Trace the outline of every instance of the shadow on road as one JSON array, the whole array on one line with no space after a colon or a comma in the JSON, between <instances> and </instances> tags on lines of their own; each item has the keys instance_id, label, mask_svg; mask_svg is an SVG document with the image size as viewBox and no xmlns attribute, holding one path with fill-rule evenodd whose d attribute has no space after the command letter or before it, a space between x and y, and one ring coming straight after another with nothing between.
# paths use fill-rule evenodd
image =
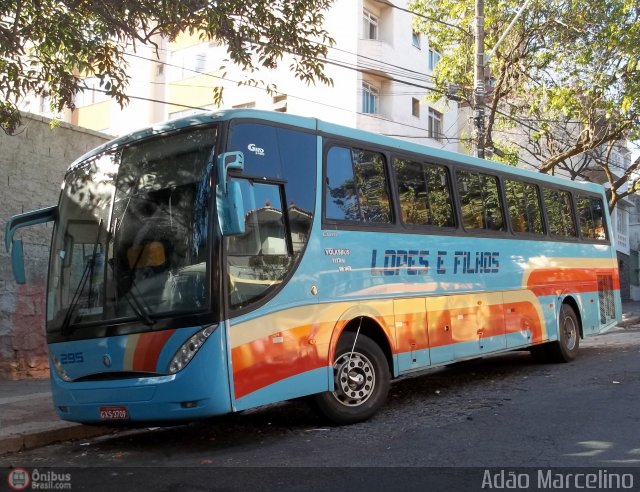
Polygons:
<instances>
[{"instance_id":1,"label":"shadow on road","mask_svg":"<svg viewBox=\"0 0 640 492\"><path fill-rule=\"evenodd\" d=\"M446 412L451 418L452 407L458 407L460 399L464 399L467 408L475 409L501 405L501 401L511 398L500 394L500 388L506 384L504 378L513 379L528 371L546 372L545 364L536 363L527 352L514 352L499 356L456 363L449 366L404 377L393 382L387 403L380 413L370 421L344 428L332 427L314 412L306 398L271 405L239 413L194 422L184 425L136 430L100 439L91 447L106 453L113 453L125 448L131 451L157 451L162 448L173 449L178 442L188 443L190 452L253 446L262 447L272 439L305 433L319 434L330 430L333 434L347 428L351 432L364 431L387 420L405 419L412 414L429 415L435 418Z\"/></svg>"}]
</instances>

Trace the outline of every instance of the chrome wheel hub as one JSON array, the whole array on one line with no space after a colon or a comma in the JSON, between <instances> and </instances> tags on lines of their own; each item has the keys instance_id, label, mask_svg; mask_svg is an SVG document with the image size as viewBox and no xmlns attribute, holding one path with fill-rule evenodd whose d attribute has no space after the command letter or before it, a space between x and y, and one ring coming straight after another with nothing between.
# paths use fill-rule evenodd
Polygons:
<instances>
[{"instance_id":1,"label":"chrome wheel hub","mask_svg":"<svg viewBox=\"0 0 640 492\"><path fill-rule=\"evenodd\" d=\"M374 367L370 360L362 354L357 352L347 352L339 357L334 364L334 380L335 388L332 394L340 403L346 406L357 406L362 404L368 400L372 394L376 384Z\"/></svg>"},{"instance_id":2,"label":"chrome wheel hub","mask_svg":"<svg viewBox=\"0 0 640 492\"><path fill-rule=\"evenodd\" d=\"M566 316L563 321L562 326L566 347L569 350L575 350L578 334L578 329L572 317Z\"/></svg>"}]
</instances>

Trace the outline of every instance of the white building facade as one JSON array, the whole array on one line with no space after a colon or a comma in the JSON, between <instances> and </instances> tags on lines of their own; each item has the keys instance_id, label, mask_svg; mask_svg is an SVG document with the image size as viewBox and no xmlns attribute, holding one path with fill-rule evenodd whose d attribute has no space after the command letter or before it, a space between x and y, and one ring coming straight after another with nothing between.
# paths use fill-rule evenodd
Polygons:
<instances>
[{"instance_id":1,"label":"white building facade","mask_svg":"<svg viewBox=\"0 0 640 492\"><path fill-rule=\"evenodd\" d=\"M201 111L222 108L246 107L294 113L458 152L459 113L455 103L429 104L424 101L432 86L432 72L439 55L429 48L427 38L413 31L413 15L405 11L409 1L397 1L399 8L377 0L336 0L331 9L325 13L325 27L336 42L330 49L324 71L333 81L333 86L321 84L307 85L294 77L290 68L291 61L285 57L277 70L261 69L250 75L224 61L228 58L225 47L212 42L203 42L196 36L181 36L173 42L158 40L158 51L143 47L127 55L131 77L129 89L130 103L123 109L101 92L97 80L87 79L88 89L76 97L76 109L62 118L77 125L103 132L118 135L152 124ZM214 103L214 90L223 89L223 103L219 106Z\"/></svg>"}]
</instances>

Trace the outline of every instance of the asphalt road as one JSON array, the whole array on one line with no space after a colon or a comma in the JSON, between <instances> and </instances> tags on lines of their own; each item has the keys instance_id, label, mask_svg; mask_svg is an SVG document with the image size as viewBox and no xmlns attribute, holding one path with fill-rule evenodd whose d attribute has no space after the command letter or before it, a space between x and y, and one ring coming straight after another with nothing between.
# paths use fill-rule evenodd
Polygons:
<instances>
[{"instance_id":1,"label":"asphalt road","mask_svg":"<svg viewBox=\"0 0 640 492\"><path fill-rule=\"evenodd\" d=\"M73 490L362 490L425 490L425 482L430 484L429 490L482 490L485 469L546 469L550 467L592 467L612 473L620 467L635 475L634 489L640 488L640 325L584 340L577 360L569 364L538 364L524 351L465 363L399 380L392 385L388 403L376 417L365 423L344 427L329 427L302 401L288 402L238 414L176 427L124 431L114 436L56 445L0 458L0 467L23 467L29 470L71 470ZM0 475L0 489L6 483Z\"/></svg>"}]
</instances>

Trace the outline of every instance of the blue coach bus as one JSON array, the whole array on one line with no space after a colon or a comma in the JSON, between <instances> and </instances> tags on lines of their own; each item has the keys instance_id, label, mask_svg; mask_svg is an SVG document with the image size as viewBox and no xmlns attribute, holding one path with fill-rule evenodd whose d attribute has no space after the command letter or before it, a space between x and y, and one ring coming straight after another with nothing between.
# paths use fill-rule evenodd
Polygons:
<instances>
[{"instance_id":1,"label":"blue coach bus","mask_svg":"<svg viewBox=\"0 0 640 492\"><path fill-rule=\"evenodd\" d=\"M392 378L461 360L525 348L540 359L570 361L576 357L581 339L614 326L621 315L618 271L610 219L602 186L578 183L298 116L236 109L192 116L117 138L84 155L68 167L57 206L18 215L8 221L5 239L18 281L25 281L21 241L13 238L19 228L54 220L48 279L46 324L54 404L61 419L86 423L185 420L232 412L308 395L327 418L342 425L367 419L383 405Z\"/></svg>"}]
</instances>

